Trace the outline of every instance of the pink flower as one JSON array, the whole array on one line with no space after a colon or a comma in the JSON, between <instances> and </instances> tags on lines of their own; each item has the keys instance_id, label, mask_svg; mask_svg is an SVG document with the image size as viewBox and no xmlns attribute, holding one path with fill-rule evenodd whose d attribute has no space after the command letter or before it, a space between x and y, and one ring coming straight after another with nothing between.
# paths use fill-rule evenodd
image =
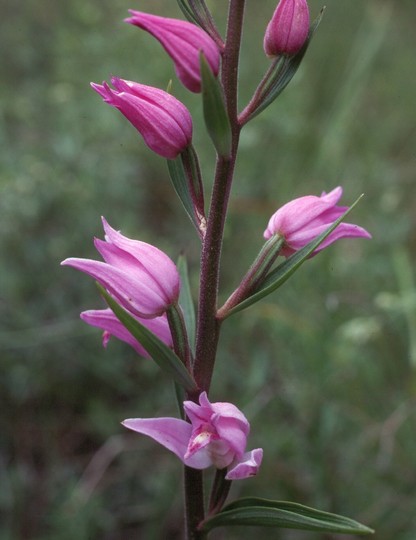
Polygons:
<instances>
[{"instance_id":1,"label":"pink flower","mask_svg":"<svg viewBox=\"0 0 416 540\"><path fill-rule=\"evenodd\" d=\"M172 95L160 89L121 79L112 76L111 82L115 89L114 91L105 81L102 85L91 83L92 88L103 97L104 101L120 111L142 135L147 146L156 153L168 159L174 159L190 145L192 137L192 118L186 107Z\"/></svg>"},{"instance_id":2,"label":"pink flower","mask_svg":"<svg viewBox=\"0 0 416 540\"><path fill-rule=\"evenodd\" d=\"M349 208L336 206L342 195L342 188L338 187L327 194L323 193L321 197L309 196L298 198L286 204L275 212L270 219L267 228L264 233L264 238L269 239L274 235L278 235L284 238L285 242L281 254L287 257L305 246L323 232L343 214ZM341 222L313 253L314 255L340 238L349 238L356 237L371 238L370 234L364 229L357 225Z\"/></svg>"},{"instance_id":3,"label":"pink flower","mask_svg":"<svg viewBox=\"0 0 416 540\"><path fill-rule=\"evenodd\" d=\"M122 424L132 430L150 437L174 453L185 465L197 469L205 469L212 465L219 469L228 468L226 479L231 480L243 479L256 475L261 464L263 454L263 450L259 448L249 452L245 452L250 427L249 423L241 411L231 403L211 403L204 391L200 396L199 405L191 401L184 401L184 409L191 423L175 418L132 419L125 420Z\"/></svg>"},{"instance_id":4,"label":"pink flower","mask_svg":"<svg viewBox=\"0 0 416 540\"><path fill-rule=\"evenodd\" d=\"M214 75L218 75L220 59L220 53L216 44L206 32L194 24L176 19L162 17L137 11L129 10L132 16L124 21L145 30L154 36L162 45L175 64L175 70L178 77L185 87L193 92L201 92L201 79L199 53L202 51Z\"/></svg>"},{"instance_id":5,"label":"pink flower","mask_svg":"<svg viewBox=\"0 0 416 540\"><path fill-rule=\"evenodd\" d=\"M134 315L144 318L152 318L160 316L172 305L177 303L179 295L180 279L176 266L168 256L155 247L143 242L129 239L110 227L106 220L102 218L105 234L105 241L95 239L94 243L105 262L86 259L70 258L65 260L60 264L71 266L88 274L96 280L126 309Z\"/></svg>"},{"instance_id":6,"label":"pink flower","mask_svg":"<svg viewBox=\"0 0 416 540\"><path fill-rule=\"evenodd\" d=\"M268 56L295 55L303 46L308 36L310 19L308 6L306 0L280 0L272 18L267 27L264 39L264 48L265 52Z\"/></svg>"},{"instance_id":7,"label":"pink flower","mask_svg":"<svg viewBox=\"0 0 416 540\"><path fill-rule=\"evenodd\" d=\"M130 333L118 319L114 314L111 309L103 309L99 310L91 310L82 312L80 316L83 321L92 326L100 328L104 330L103 335L103 346L107 347L109 339L113 336L125 342L135 349L139 355L146 358L150 358L149 354L142 346ZM163 316L150 319L135 318L169 347L172 347L172 338L166 316Z\"/></svg>"}]
</instances>

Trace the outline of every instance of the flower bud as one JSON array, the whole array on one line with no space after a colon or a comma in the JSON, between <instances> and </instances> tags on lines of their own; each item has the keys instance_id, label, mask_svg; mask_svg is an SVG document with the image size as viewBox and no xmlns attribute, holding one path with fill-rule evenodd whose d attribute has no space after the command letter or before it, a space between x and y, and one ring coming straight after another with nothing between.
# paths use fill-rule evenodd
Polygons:
<instances>
[{"instance_id":1,"label":"flower bud","mask_svg":"<svg viewBox=\"0 0 416 540\"><path fill-rule=\"evenodd\" d=\"M310 19L308 6L306 0L280 0L272 18L267 27L264 39L264 49L266 54L271 57L283 55L292 56L296 54L303 46L308 36Z\"/></svg>"},{"instance_id":2,"label":"flower bud","mask_svg":"<svg viewBox=\"0 0 416 540\"><path fill-rule=\"evenodd\" d=\"M102 85L91 83L92 88L103 97L104 101L120 111L142 135L148 147L158 154L168 159L174 159L190 145L192 137L192 118L186 107L172 95L160 89L113 77L110 82L116 87L114 91L105 81Z\"/></svg>"},{"instance_id":3,"label":"flower bud","mask_svg":"<svg viewBox=\"0 0 416 540\"><path fill-rule=\"evenodd\" d=\"M174 62L176 74L185 87L193 92L201 92L200 60L198 55L202 51L215 77L219 72L220 54L218 47L211 37L203 30L194 24L177 19L162 17L137 11L129 10L132 16L124 21L146 30L159 41Z\"/></svg>"},{"instance_id":4,"label":"flower bud","mask_svg":"<svg viewBox=\"0 0 416 540\"><path fill-rule=\"evenodd\" d=\"M323 193L320 197L314 196L306 196L298 198L284 205L273 214L264 233L265 239L270 239L274 234L285 240L280 253L287 257L304 247L327 229L340 217L347 211L348 207L336 206L342 195L342 188L338 187L327 194ZM371 238L370 234L363 228L353 224L341 222L328 236L313 253L314 255L340 238L351 238L356 237Z\"/></svg>"}]
</instances>

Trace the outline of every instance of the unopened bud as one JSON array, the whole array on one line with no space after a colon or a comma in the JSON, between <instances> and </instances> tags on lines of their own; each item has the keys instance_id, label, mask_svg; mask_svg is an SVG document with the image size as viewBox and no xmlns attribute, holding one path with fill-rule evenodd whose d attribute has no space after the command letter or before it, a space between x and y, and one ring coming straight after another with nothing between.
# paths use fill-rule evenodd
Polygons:
<instances>
[{"instance_id":1,"label":"unopened bud","mask_svg":"<svg viewBox=\"0 0 416 540\"><path fill-rule=\"evenodd\" d=\"M291 56L295 55L303 46L308 36L310 19L308 6L306 0L280 0L271 20L267 27L264 39L264 49L267 56L278 56L282 55Z\"/></svg>"}]
</instances>

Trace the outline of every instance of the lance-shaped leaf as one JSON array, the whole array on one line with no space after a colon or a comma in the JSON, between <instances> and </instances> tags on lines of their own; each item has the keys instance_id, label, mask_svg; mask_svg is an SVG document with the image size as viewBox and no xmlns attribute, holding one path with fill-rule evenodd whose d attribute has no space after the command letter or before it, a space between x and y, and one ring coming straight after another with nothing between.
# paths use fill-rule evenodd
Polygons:
<instances>
[{"instance_id":1,"label":"lance-shaped leaf","mask_svg":"<svg viewBox=\"0 0 416 540\"><path fill-rule=\"evenodd\" d=\"M206 220L204 206L204 202L203 187L198 158L192 146L190 146L174 160L167 160L168 168L173 186L187 213L191 220L194 224L200 237L203 238L206 230Z\"/></svg>"},{"instance_id":2,"label":"lance-shaped leaf","mask_svg":"<svg viewBox=\"0 0 416 540\"><path fill-rule=\"evenodd\" d=\"M187 261L185 256L181 255L178 259L177 266L181 280L181 288L179 302L183 310L184 317L188 335L189 342L192 349L194 349L196 332L196 323L195 308L192 295L189 278Z\"/></svg>"},{"instance_id":3,"label":"lance-shaped leaf","mask_svg":"<svg viewBox=\"0 0 416 540\"><path fill-rule=\"evenodd\" d=\"M97 284L101 294L104 298L108 305L120 321L133 336L136 340L137 339L163 371L165 372L189 392L195 392L197 389L197 385L177 355L150 331L142 325L121 307L107 292L104 288Z\"/></svg>"},{"instance_id":4,"label":"lance-shaped leaf","mask_svg":"<svg viewBox=\"0 0 416 540\"><path fill-rule=\"evenodd\" d=\"M314 34L323 16L324 8L311 26L305 43L298 53L293 56L283 56L276 59L271 66L257 90L252 100L240 116L240 121L243 125L256 116L273 102L286 87L297 72Z\"/></svg>"},{"instance_id":5,"label":"lance-shaped leaf","mask_svg":"<svg viewBox=\"0 0 416 540\"><path fill-rule=\"evenodd\" d=\"M221 85L210 69L204 56L201 52L200 56L202 87L203 109L205 122L207 129L219 156L226 158L230 157L231 151L232 139L230 122L228 116Z\"/></svg>"},{"instance_id":6,"label":"lance-shaped leaf","mask_svg":"<svg viewBox=\"0 0 416 540\"><path fill-rule=\"evenodd\" d=\"M326 230L315 239L309 243L304 247L289 257L272 271L267 276L261 284L252 295L248 297L225 314L224 318L244 309L260 300L273 292L287 281L292 274L301 266L316 249L343 220L357 204L363 195L361 195L348 209L345 213L341 216Z\"/></svg>"},{"instance_id":7,"label":"lance-shaped leaf","mask_svg":"<svg viewBox=\"0 0 416 540\"><path fill-rule=\"evenodd\" d=\"M274 501L253 497L240 499L224 507L222 511L204 521L200 526L200 530L207 532L217 527L226 526L262 526L284 528L355 535L364 535L373 534L373 530L349 518L325 512L295 503L282 501Z\"/></svg>"},{"instance_id":8,"label":"lance-shaped leaf","mask_svg":"<svg viewBox=\"0 0 416 540\"><path fill-rule=\"evenodd\" d=\"M205 0L177 0L180 8L189 21L197 24L208 33L213 40L221 47L223 46L222 39L216 27L215 23L211 14L204 1Z\"/></svg>"},{"instance_id":9,"label":"lance-shaped leaf","mask_svg":"<svg viewBox=\"0 0 416 540\"><path fill-rule=\"evenodd\" d=\"M196 17L189 6L187 1L185 0L177 0L179 6L186 18L191 22L198 24L198 21Z\"/></svg>"}]
</instances>

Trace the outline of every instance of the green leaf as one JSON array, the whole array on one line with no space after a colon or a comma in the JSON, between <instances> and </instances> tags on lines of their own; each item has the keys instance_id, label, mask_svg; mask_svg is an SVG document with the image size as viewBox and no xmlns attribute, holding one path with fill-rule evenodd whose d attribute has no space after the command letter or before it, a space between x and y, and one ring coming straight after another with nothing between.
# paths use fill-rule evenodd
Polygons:
<instances>
[{"instance_id":1,"label":"green leaf","mask_svg":"<svg viewBox=\"0 0 416 540\"><path fill-rule=\"evenodd\" d=\"M179 302L183 310L185 322L187 330L189 342L192 350L194 350L196 333L196 322L195 309L189 280L187 260L185 256L182 255L178 258L177 265L181 280L181 288Z\"/></svg>"},{"instance_id":2,"label":"green leaf","mask_svg":"<svg viewBox=\"0 0 416 540\"><path fill-rule=\"evenodd\" d=\"M179 385L175 380L174 382L174 386L175 398L177 403L179 416L181 419L185 420L185 413L183 405L183 403L186 399L186 395L183 386Z\"/></svg>"},{"instance_id":3,"label":"green leaf","mask_svg":"<svg viewBox=\"0 0 416 540\"><path fill-rule=\"evenodd\" d=\"M222 41L210 12L203 0L177 0L179 6L185 16L189 21L198 25L212 37L217 43L221 43Z\"/></svg>"},{"instance_id":4,"label":"green leaf","mask_svg":"<svg viewBox=\"0 0 416 540\"><path fill-rule=\"evenodd\" d=\"M97 284L100 292L109 306L116 316L125 327L141 344L163 371L173 378L176 382L184 387L189 392L195 392L197 387L195 382L181 361L172 350L168 347L155 335L122 308L107 292L101 285Z\"/></svg>"},{"instance_id":5,"label":"green leaf","mask_svg":"<svg viewBox=\"0 0 416 540\"><path fill-rule=\"evenodd\" d=\"M186 211L189 217L195 226L200 235L200 220L196 211L190 190L189 188L188 179L183 163L182 156L178 156L175 160L167 160L168 167L172 183L176 192Z\"/></svg>"},{"instance_id":6,"label":"green leaf","mask_svg":"<svg viewBox=\"0 0 416 540\"><path fill-rule=\"evenodd\" d=\"M198 22L187 2L184 0L177 0L179 6L185 16L189 21L194 23L198 23Z\"/></svg>"},{"instance_id":7,"label":"green leaf","mask_svg":"<svg viewBox=\"0 0 416 540\"><path fill-rule=\"evenodd\" d=\"M283 501L274 501L252 497L237 500L223 508L221 512L203 522L199 529L205 532L221 526L263 526L306 530L320 532L328 532L345 534L362 535L373 534L373 530L349 518L325 512L295 503Z\"/></svg>"},{"instance_id":8,"label":"green leaf","mask_svg":"<svg viewBox=\"0 0 416 540\"><path fill-rule=\"evenodd\" d=\"M219 156L226 158L230 157L232 140L231 133L231 128L224 100L221 84L212 72L204 56L201 51L200 56L202 87L203 110L205 122L207 129Z\"/></svg>"},{"instance_id":9,"label":"green leaf","mask_svg":"<svg viewBox=\"0 0 416 540\"><path fill-rule=\"evenodd\" d=\"M345 213L341 216L325 231L315 239L281 263L275 270L271 271L255 292L250 296L232 309L227 313L227 317L252 305L273 292L287 281L292 274L302 265L315 250L344 219L352 210L363 196L362 194L350 207Z\"/></svg>"}]
</instances>

